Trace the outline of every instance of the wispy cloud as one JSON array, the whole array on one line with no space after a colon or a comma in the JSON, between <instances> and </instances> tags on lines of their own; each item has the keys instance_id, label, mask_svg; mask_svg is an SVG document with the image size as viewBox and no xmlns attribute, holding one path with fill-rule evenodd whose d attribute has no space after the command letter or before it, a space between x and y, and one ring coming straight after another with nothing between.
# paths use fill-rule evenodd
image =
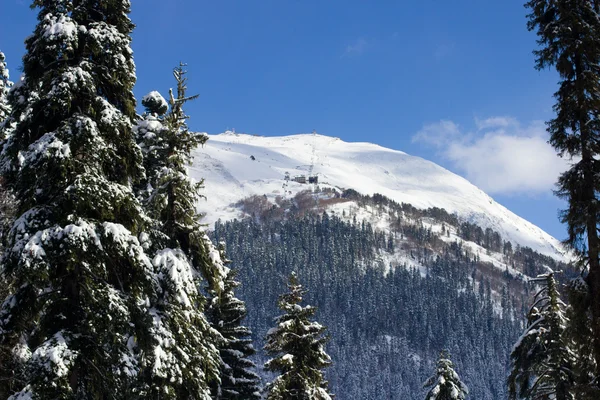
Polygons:
<instances>
[{"instance_id":1,"label":"wispy cloud","mask_svg":"<svg viewBox=\"0 0 600 400\"><path fill-rule=\"evenodd\" d=\"M448 160L472 182L489 193L502 194L530 194L548 192L552 189L560 173L568 169L569 161L558 157L552 146L547 143L548 135L542 122L536 121L524 126L512 117L494 117L485 119L475 119L475 131L466 131L453 121L444 120L426 125L413 137L413 142L420 142L437 149L440 154Z\"/></svg>"},{"instance_id":2,"label":"wispy cloud","mask_svg":"<svg viewBox=\"0 0 600 400\"><path fill-rule=\"evenodd\" d=\"M345 50L344 55L348 56L359 55L363 54L368 47L369 46L369 42L365 39L363 38L359 38L354 42L346 46Z\"/></svg>"}]
</instances>

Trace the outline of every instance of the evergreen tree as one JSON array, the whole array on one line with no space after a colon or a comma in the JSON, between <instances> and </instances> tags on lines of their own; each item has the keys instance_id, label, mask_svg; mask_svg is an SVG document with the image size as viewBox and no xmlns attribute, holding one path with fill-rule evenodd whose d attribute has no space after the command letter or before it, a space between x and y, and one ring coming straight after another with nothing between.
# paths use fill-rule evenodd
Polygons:
<instances>
[{"instance_id":1,"label":"evergreen tree","mask_svg":"<svg viewBox=\"0 0 600 400\"><path fill-rule=\"evenodd\" d=\"M511 354L512 369L508 379L509 395L510 399L554 399L561 400L576 399L572 393L573 379L573 360L569 342L565 335L565 330L567 321L563 309L564 305L560 300L556 282L552 273L537 278L543 286L536 294L532 305L527 317L528 323L526 329L515 345Z\"/></svg>"},{"instance_id":2,"label":"evergreen tree","mask_svg":"<svg viewBox=\"0 0 600 400\"><path fill-rule=\"evenodd\" d=\"M574 381L572 391L575 398L579 400L591 400L600 398L600 391L598 387L595 383L596 378L595 373L595 361L593 355L593 342L589 339L592 337L590 311L589 305L590 297L588 288L585 280L580 277L569 282L568 291L569 304L566 310L567 322L566 329L564 333L565 337L570 343L572 349L573 359L573 363L572 368Z\"/></svg>"},{"instance_id":3,"label":"evergreen tree","mask_svg":"<svg viewBox=\"0 0 600 400\"><path fill-rule=\"evenodd\" d=\"M190 131L186 122L189 118L182 109L185 103L199 96L186 96L187 82L185 64L180 64L173 72L177 85L177 96L170 90L169 103L170 109L167 114L163 98L155 91L142 99L147 111L143 119L136 127L138 142L144 154L144 163L148 176L141 189L141 197L149 216L159 223L158 230L172 240L172 246L181 248L187 254L194 266L198 268L207 280L211 289L220 292L227 272L219 263L214 263L212 259L218 259L218 252L210 242L199 220L202 216L197 213L195 203L203 196L199 193L203 187L203 181L196 182L187 175L187 168L191 163L193 150L207 141L208 135Z\"/></svg>"},{"instance_id":4,"label":"evergreen tree","mask_svg":"<svg viewBox=\"0 0 600 400\"><path fill-rule=\"evenodd\" d=\"M7 118L10 113L10 107L8 103L8 94L13 83L9 79L9 71L7 67L5 55L0 50L0 126ZM2 138L1 133L0 138Z\"/></svg>"},{"instance_id":5,"label":"evergreen tree","mask_svg":"<svg viewBox=\"0 0 600 400\"><path fill-rule=\"evenodd\" d=\"M1 139L7 136L6 130L4 127L4 123L8 118L11 109L8 100L8 96L12 83L9 79L9 70L8 70L4 53L0 52L0 153L2 149L2 143ZM2 242L4 232L7 228L12 215L12 209L14 206L14 198L3 184L3 179L0 178L0 256L1 258L3 245ZM5 293L0 291L0 297L4 299L1 295Z\"/></svg>"},{"instance_id":6,"label":"evergreen tree","mask_svg":"<svg viewBox=\"0 0 600 400\"><path fill-rule=\"evenodd\" d=\"M222 361L220 376L220 384L213 384L213 399L242 400L260 400L260 377L254 372L256 365L249 359L256 352L252 345L251 332L242 322L247 314L245 303L241 300L235 297L235 289L241 284L235 279L237 274L236 270L230 270L225 280L222 294L213 296L208 312L209 319L212 325L225 339L219 350ZM221 258L225 260L224 248L221 244Z\"/></svg>"},{"instance_id":7,"label":"evergreen tree","mask_svg":"<svg viewBox=\"0 0 600 400\"><path fill-rule=\"evenodd\" d=\"M567 224L569 236L566 242L579 252L588 272L586 279L590 292L591 322L593 349L596 366L595 376L600 376L600 239L599 235L600 207L598 196L600 189L600 148L598 144L600 137L600 20L599 16L600 2L596 0L530 0L525 5L532 11L528 16L528 30L537 30L539 49L535 51L537 69L555 66L560 78L559 89L555 94L556 102L554 109L556 117L547 123L551 143L561 155L568 157L573 161L570 168L559 177L557 194L568 201L568 208L561 213L561 221Z\"/></svg>"},{"instance_id":8,"label":"evergreen tree","mask_svg":"<svg viewBox=\"0 0 600 400\"><path fill-rule=\"evenodd\" d=\"M324 346L328 339L323 335L326 328L319 323L311 321L316 312L316 308L309 305L302 307L300 304L306 292L299 283L295 273L291 273L288 285L289 292L279 297L279 308L286 313L276 318L277 326L267 333L265 348L268 354L275 357L265 363L265 370L280 373L266 388L268 400L328 400L333 397L328 391L328 384L324 378L322 369L329 366L331 362L329 355L324 351Z\"/></svg>"},{"instance_id":9,"label":"evergreen tree","mask_svg":"<svg viewBox=\"0 0 600 400\"><path fill-rule=\"evenodd\" d=\"M133 25L128 17L130 0L85 1L35 0L33 6L40 8L35 32L27 39L23 67L25 78L11 97L12 119L19 122L4 144L0 160L0 170L7 186L19 199L16 220L5 241L6 247L1 269L10 293L0 309L0 344L8 356L0 363L12 366L10 376L0 376L0 397L16 400L25 398L58 399L108 399L131 398L129 390L139 370L139 355L152 341L147 303L154 295L152 266L138 237L143 237L144 215L129 185L142 176L141 154L134 140L131 123L136 108L132 90L136 78L129 40Z\"/></svg>"},{"instance_id":10,"label":"evergreen tree","mask_svg":"<svg viewBox=\"0 0 600 400\"><path fill-rule=\"evenodd\" d=\"M9 80L9 72L5 60L5 55L0 51L0 154L3 146L2 139L9 135L9 127L6 123L10 114L11 108L8 99L9 92L12 84ZM4 238L14 217L15 199L11 192L4 184L4 179L0 177L0 260L1 260L4 248ZM12 355L11 349L3 346L0 346L0 376L10 377L14 375L14 366L11 361ZM0 299L5 299L9 292L7 282L0 273ZM0 385L0 395L5 394L1 388L4 386L11 386L6 384Z\"/></svg>"},{"instance_id":11,"label":"evergreen tree","mask_svg":"<svg viewBox=\"0 0 600 400\"><path fill-rule=\"evenodd\" d=\"M447 351L442 351L437 362L436 373L432 376L424 383L424 387L431 387L426 396L426 400L463 400L469 392L467 387L460 379L458 375L454 370L454 366Z\"/></svg>"},{"instance_id":12,"label":"evergreen tree","mask_svg":"<svg viewBox=\"0 0 600 400\"><path fill-rule=\"evenodd\" d=\"M151 244L149 251L155 254L153 264L161 291L152 309L155 333L160 338L146 360L147 369L140 394L141 398L210 399L210 385L218 384L220 359L217 345L224 340L209 324L204 313L206 300L200 291L202 284L202 274L220 284L227 271L218 252L203 232L195 207L202 186L188 177L186 168L191 162L191 151L207 139L206 135L188 131L183 105L198 96L186 97L186 80L183 64L174 70L177 86L177 97L170 93L170 111L165 100L156 92L151 93L142 100L147 112L135 128L143 153L147 176L140 194L142 200L152 221Z\"/></svg>"}]
</instances>

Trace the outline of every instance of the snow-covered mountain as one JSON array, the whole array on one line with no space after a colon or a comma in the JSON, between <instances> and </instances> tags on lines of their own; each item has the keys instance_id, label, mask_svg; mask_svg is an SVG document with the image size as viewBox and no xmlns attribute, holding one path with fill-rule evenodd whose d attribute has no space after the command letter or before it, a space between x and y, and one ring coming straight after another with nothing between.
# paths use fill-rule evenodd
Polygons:
<instances>
[{"instance_id":1,"label":"snow-covered mountain","mask_svg":"<svg viewBox=\"0 0 600 400\"><path fill-rule=\"evenodd\" d=\"M315 134L304 134L276 137L266 137L227 132L217 135L210 135L210 139L204 147L196 150L190 173L196 179L204 178L208 200L200 202L198 209L206 214L205 222L211 225L218 219L228 220L241 216L241 210L234 204L242 199L254 195L265 195L271 198L278 196L292 196L313 186L283 179L287 172L291 178L300 175L308 176L312 165L312 175L318 177L319 186L352 189L367 195L379 193L398 202L411 204L418 208L438 207L457 214L459 218L496 231L504 238L522 246L526 246L560 261L567 261L568 257L557 240L538 227L513 213L465 179L425 159L369 143L349 143L336 138Z\"/></svg>"}]
</instances>

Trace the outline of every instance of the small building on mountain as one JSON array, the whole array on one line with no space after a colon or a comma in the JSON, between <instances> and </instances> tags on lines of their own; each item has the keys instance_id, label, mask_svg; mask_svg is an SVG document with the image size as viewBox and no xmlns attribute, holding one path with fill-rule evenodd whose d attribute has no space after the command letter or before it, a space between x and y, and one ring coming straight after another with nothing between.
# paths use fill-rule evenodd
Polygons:
<instances>
[{"instance_id":1,"label":"small building on mountain","mask_svg":"<svg viewBox=\"0 0 600 400\"><path fill-rule=\"evenodd\" d=\"M299 176L294 176L293 181L303 184L304 184L308 181L307 180L305 175L297 175Z\"/></svg>"}]
</instances>

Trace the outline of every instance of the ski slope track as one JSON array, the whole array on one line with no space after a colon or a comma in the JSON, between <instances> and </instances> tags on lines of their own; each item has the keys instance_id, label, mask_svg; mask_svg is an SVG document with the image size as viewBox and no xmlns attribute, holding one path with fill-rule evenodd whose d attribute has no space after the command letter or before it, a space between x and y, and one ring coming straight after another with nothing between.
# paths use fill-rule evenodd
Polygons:
<instances>
[{"instance_id":1,"label":"ski slope track","mask_svg":"<svg viewBox=\"0 0 600 400\"><path fill-rule=\"evenodd\" d=\"M254 195L266 195L271 198L280 195L290 197L303 190L311 189L313 185L291 182L284 188L284 176L287 171L291 177L307 174L314 159L313 175L318 176L320 187L329 186L341 189L353 189L360 193L369 195L379 193L398 202L408 203L418 208L440 207L466 221L496 230L505 239L522 246L526 246L560 261L569 261L569 257L558 240L496 202L488 195L465 179L425 159L369 143L349 143L336 138L321 135L307 134L276 137L266 137L226 132L218 135L209 135L210 139L204 146L195 151L193 164L190 168L191 177L205 180L207 199L198 204L199 211L206 214L204 222L212 226L217 219L227 220L241 217L241 212L234 204L244 198Z\"/></svg>"}]
</instances>

